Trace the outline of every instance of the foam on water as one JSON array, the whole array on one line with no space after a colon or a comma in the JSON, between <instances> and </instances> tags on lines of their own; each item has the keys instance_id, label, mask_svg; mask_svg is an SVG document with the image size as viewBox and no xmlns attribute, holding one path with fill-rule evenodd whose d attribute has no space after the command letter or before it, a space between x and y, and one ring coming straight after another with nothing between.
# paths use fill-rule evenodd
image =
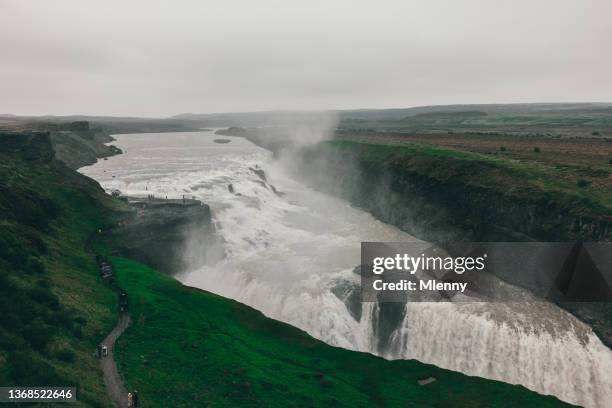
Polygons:
<instances>
[{"instance_id":1,"label":"foam on water","mask_svg":"<svg viewBox=\"0 0 612 408\"><path fill-rule=\"evenodd\" d=\"M116 143L125 153L83 169L83 173L97 180L107 189L118 189L129 195L154 194L158 197L194 196L210 205L226 257L217 264L187 271L179 277L183 282L246 303L273 318L287 322L330 344L351 349L376 353L378 344L372 322L379 309L376 304L364 304L360 321L354 319L343 302L331 291L341 281L358 284L358 276L351 271L359 264L360 241L406 241L415 239L392 226L379 222L368 213L352 207L344 201L312 190L285 176L281 166L274 162L270 153L241 138L223 136L232 142L216 145L213 132L120 135ZM588 327L555 306L542 303L528 304L444 303L428 304L408 303L402 324L392 335L390 348L383 353L384 358L411 358L469 374L520 384L544 394L553 394L566 401L592 407L612 407L612 352L601 343ZM267 179L266 184L252 169L264 169ZM282 194L275 194L270 185L275 186Z\"/></svg>"}]
</instances>

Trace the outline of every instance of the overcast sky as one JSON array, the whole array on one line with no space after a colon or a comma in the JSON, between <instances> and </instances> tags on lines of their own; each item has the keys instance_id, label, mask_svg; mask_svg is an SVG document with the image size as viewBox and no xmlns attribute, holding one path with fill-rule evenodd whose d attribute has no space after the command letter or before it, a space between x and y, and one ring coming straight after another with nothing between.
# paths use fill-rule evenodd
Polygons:
<instances>
[{"instance_id":1,"label":"overcast sky","mask_svg":"<svg viewBox=\"0 0 612 408\"><path fill-rule=\"evenodd\" d=\"M612 101L612 0L448 0L352 1L276 0L124 1L0 0L0 113L31 114L89 114L167 116L185 112L216 112L279 109L331 109L401 107L436 104L469 103Z\"/></svg>"}]
</instances>

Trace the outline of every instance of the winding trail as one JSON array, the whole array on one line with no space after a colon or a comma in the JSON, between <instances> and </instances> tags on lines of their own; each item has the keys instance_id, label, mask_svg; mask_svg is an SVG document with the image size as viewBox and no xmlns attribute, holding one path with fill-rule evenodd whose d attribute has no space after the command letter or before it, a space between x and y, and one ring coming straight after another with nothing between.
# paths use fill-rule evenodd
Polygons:
<instances>
[{"instance_id":1,"label":"winding trail","mask_svg":"<svg viewBox=\"0 0 612 408\"><path fill-rule=\"evenodd\" d=\"M127 306L127 294L118 286L114 280L114 272L111 264L96 255L93 249L92 242L95 236L95 232L86 240L86 247L89 253L94 257L100 271L102 278L107 286L117 294L118 299L119 321L113 329L100 344L107 347L107 357L100 357L100 361L103 371L104 381L109 395L113 403L118 407L126 407L128 391L118 371L114 355L114 346L116 341L130 324L131 320ZM108 268L106 277L104 275L103 268Z\"/></svg>"},{"instance_id":2,"label":"winding trail","mask_svg":"<svg viewBox=\"0 0 612 408\"><path fill-rule=\"evenodd\" d=\"M105 339L102 344L106 345L108 349L108 355L100 359L104 375L104 381L112 401L119 407L127 406L127 396L128 392L118 371L113 352L115 342L117 339L130 324L131 320L128 313L120 313L119 320L117 324Z\"/></svg>"}]
</instances>

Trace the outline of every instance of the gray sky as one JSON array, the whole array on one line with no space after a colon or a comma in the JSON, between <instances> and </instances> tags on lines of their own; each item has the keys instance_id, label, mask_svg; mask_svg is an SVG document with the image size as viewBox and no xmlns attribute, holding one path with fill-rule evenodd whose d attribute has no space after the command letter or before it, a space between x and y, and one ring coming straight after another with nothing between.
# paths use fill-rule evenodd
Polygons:
<instances>
[{"instance_id":1,"label":"gray sky","mask_svg":"<svg viewBox=\"0 0 612 408\"><path fill-rule=\"evenodd\" d=\"M166 116L184 112L209 112L298 109L374 108L456 103L612 101L612 0L404 0L352 1L276 0L126 1L0 0L0 112L20 114L90 114Z\"/></svg>"}]
</instances>

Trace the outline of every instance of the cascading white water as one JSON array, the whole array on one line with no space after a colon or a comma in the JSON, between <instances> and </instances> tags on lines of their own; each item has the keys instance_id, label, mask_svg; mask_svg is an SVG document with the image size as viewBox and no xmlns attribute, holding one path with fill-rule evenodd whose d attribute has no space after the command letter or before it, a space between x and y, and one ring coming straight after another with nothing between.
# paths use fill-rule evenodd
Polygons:
<instances>
[{"instance_id":1,"label":"cascading white water","mask_svg":"<svg viewBox=\"0 0 612 408\"><path fill-rule=\"evenodd\" d=\"M286 176L268 152L241 138L225 137L230 143L216 144L212 132L121 135L115 144L126 152L83 169L83 173L97 180L107 189L118 189L129 195L154 194L158 197L194 196L210 205L226 258L216 264L185 272L179 278L185 283L238 300L260 310L268 316L294 325L335 346L376 353L378 349L372 320L378 309L375 304L363 304L359 321L350 313L346 304L332 292L340 283L358 284L358 276L351 271L359 264L360 241L408 241L414 238L339 199L312 190ZM586 326L552 304L408 303L403 321L392 335L389 349L382 353L385 358L411 358L461 372L523 385L542 394L553 394L566 401L592 407L612 407L612 354ZM265 171L265 182L258 173L261 168Z\"/></svg>"}]
</instances>

